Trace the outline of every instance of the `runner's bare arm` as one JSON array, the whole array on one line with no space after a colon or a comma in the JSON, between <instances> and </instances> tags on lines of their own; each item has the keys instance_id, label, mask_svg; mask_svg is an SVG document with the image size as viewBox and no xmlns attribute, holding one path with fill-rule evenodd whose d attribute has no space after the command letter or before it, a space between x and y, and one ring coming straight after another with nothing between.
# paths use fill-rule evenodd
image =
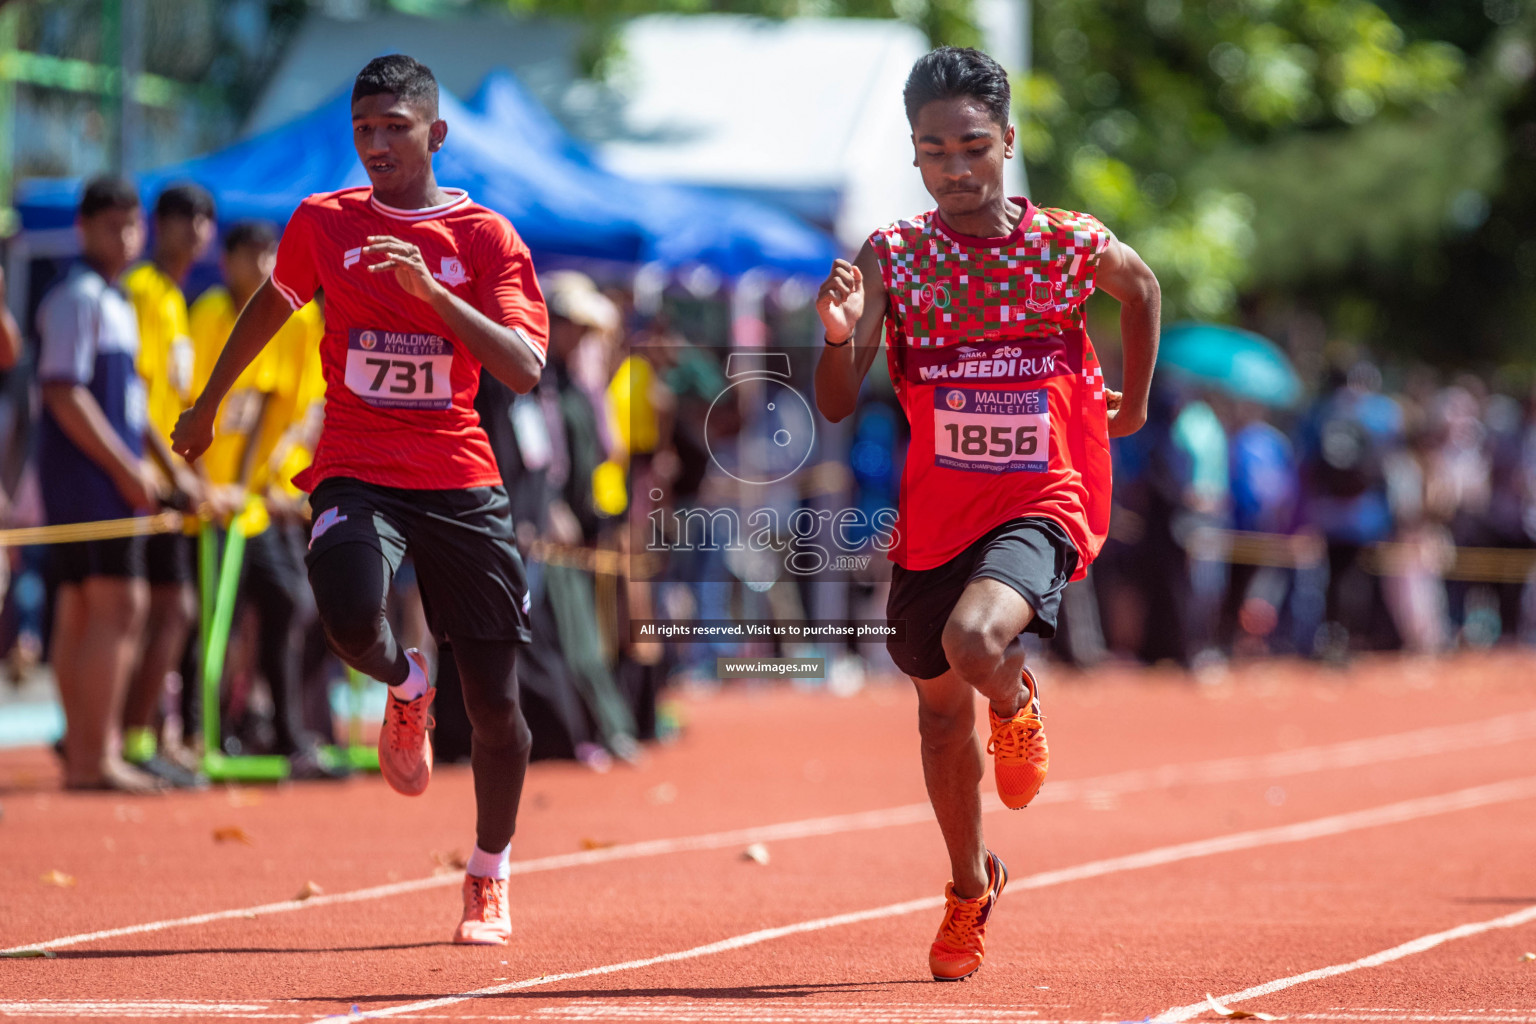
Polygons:
<instances>
[{"instance_id":1,"label":"runner's bare arm","mask_svg":"<svg viewBox=\"0 0 1536 1024\"><path fill-rule=\"evenodd\" d=\"M887 306L887 297L873 248L866 241L853 263L838 259L818 292L816 307L825 329L828 343L821 354L816 373L816 402L819 410L829 421L838 422L856 410L860 386L880 350L880 331ZM849 339L851 344L838 344Z\"/></svg>"},{"instance_id":2,"label":"runner's bare arm","mask_svg":"<svg viewBox=\"0 0 1536 1024\"><path fill-rule=\"evenodd\" d=\"M1109 437L1120 437L1134 433L1146 422L1149 394L1159 341L1161 293L1156 276L1134 250L1117 239L1112 239L1101 259L1097 274L1097 287L1121 303L1121 331L1123 362L1122 393L1109 392L1119 400L1110 402Z\"/></svg>"},{"instance_id":3,"label":"runner's bare arm","mask_svg":"<svg viewBox=\"0 0 1536 1024\"><path fill-rule=\"evenodd\" d=\"M181 415L172 433L172 449L189 461L199 458L211 443L219 405L240 375L261 352L273 336L289 319L294 309L268 278L257 290L241 312L203 390L192 407Z\"/></svg>"},{"instance_id":4,"label":"runner's bare arm","mask_svg":"<svg viewBox=\"0 0 1536 1024\"><path fill-rule=\"evenodd\" d=\"M383 255L383 260L368 267L371 273L393 271L396 280L406 292L430 304L452 333L485 368L519 394L527 393L538 383L542 370L538 358L516 329L493 320L435 280L417 246L390 236L371 236L365 254Z\"/></svg>"},{"instance_id":5,"label":"runner's bare arm","mask_svg":"<svg viewBox=\"0 0 1536 1024\"><path fill-rule=\"evenodd\" d=\"M147 458L160 469L173 488L185 495L194 508L202 503L205 497L204 479L186 462L173 458L171 450L157 429L151 427L143 432L144 451Z\"/></svg>"}]
</instances>

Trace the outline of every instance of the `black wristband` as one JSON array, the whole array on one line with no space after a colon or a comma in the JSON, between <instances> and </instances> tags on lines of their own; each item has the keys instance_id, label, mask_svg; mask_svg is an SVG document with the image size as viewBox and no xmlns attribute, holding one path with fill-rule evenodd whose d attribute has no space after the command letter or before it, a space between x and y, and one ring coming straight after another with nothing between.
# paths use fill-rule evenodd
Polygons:
<instances>
[{"instance_id":1,"label":"black wristband","mask_svg":"<svg viewBox=\"0 0 1536 1024\"><path fill-rule=\"evenodd\" d=\"M845 347L851 342L852 338L851 334L841 342L831 342L829 337L824 334L824 342L827 347Z\"/></svg>"}]
</instances>

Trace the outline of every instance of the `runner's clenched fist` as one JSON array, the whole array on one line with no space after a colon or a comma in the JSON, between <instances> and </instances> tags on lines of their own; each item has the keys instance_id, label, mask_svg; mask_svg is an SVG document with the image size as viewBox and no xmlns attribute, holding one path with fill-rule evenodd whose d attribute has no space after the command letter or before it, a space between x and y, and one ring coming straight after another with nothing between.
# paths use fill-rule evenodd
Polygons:
<instances>
[{"instance_id":1,"label":"runner's clenched fist","mask_svg":"<svg viewBox=\"0 0 1536 1024\"><path fill-rule=\"evenodd\" d=\"M830 343L841 344L851 336L864 308L863 277L860 268L845 260L839 259L834 262L831 272L818 291L816 307Z\"/></svg>"}]
</instances>

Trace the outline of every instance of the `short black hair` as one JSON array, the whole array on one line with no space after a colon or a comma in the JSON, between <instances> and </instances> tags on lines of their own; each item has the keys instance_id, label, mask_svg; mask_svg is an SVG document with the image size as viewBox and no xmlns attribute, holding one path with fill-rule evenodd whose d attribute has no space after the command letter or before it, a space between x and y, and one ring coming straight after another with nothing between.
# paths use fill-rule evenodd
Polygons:
<instances>
[{"instance_id":1,"label":"short black hair","mask_svg":"<svg viewBox=\"0 0 1536 1024\"><path fill-rule=\"evenodd\" d=\"M274 226L266 221L252 220L244 220L236 223L225 232L222 241L222 250L227 256L243 248L250 248L265 251L277 246L278 234Z\"/></svg>"},{"instance_id":2,"label":"short black hair","mask_svg":"<svg viewBox=\"0 0 1536 1024\"><path fill-rule=\"evenodd\" d=\"M200 217L215 218L215 205L212 195L203 187L194 183L184 182L168 186L161 191L156 200L153 213L156 219L181 218L190 220Z\"/></svg>"},{"instance_id":3,"label":"short black hair","mask_svg":"<svg viewBox=\"0 0 1536 1024\"><path fill-rule=\"evenodd\" d=\"M373 58L356 76L352 93L352 102L370 95L391 94L403 100L420 104L435 117L438 109L438 82L429 67L402 53Z\"/></svg>"},{"instance_id":4,"label":"short black hair","mask_svg":"<svg viewBox=\"0 0 1536 1024\"><path fill-rule=\"evenodd\" d=\"M141 205L135 186L125 178L109 175L102 175L91 179L85 184L78 208L78 215L82 218L89 218L105 211L137 211Z\"/></svg>"},{"instance_id":5,"label":"short black hair","mask_svg":"<svg viewBox=\"0 0 1536 1024\"><path fill-rule=\"evenodd\" d=\"M971 97L981 102L999 125L1006 127L1010 121L1011 91L1007 73L997 61L981 51L971 48L945 46L936 49L923 56L914 65L904 86L904 102L909 124L914 124L921 108L932 101L964 97Z\"/></svg>"}]
</instances>

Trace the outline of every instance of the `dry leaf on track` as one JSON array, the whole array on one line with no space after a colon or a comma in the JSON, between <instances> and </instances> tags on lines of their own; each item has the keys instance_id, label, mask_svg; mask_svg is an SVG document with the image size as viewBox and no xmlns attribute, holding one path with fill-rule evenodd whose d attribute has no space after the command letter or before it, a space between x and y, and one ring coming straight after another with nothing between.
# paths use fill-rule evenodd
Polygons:
<instances>
[{"instance_id":1,"label":"dry leaf on track","mask_svg":"<svg viewBox=\"0 0 1536 1024\"><path fill-rule=\"evenodd\" d=\"M313 881L307 881L296 895L295 899L302 901L323 894L323 890L318 884Z\"/></svg>"},{"instance_id":2,"label":"dry leaf on track","mask_svg":"<svg viewBox=\"0 0 1536 1024\"><path fill-rule=\"evenodd\" d=\"M435 865L433 874L438 876L452 874L463 871L467 866L467 857L461 850L453 850L445 853L433 850L430 855Z\"/></svg>"},{"instance_id":3,"label":"dry leaf on track","mask_svg":"<svg viewBox=\"0 0 1536 1024\"><path fill-rule=\"evenodd\" d=\"M770 860L770 854L768 849L763 843L752 843L741 854L742 859L749 860L761 865L767 865Z\"/></svg>"},{"instance_id":4,"label":"dry leaf on track","mask_svg":"<svg viewBox=\"0 0 1536 1024\"><path fill-rule=\"evenodd\" d=\"M53 869L41 876L42 884L65 888L75 887L76 883L75 876Z\"/></svg>"},{"instance_id":5,"label":"dry leaf on track","mask_svg":"<svg viewBox=\"0 0 1536 1024\"><path fill-rule=\"evenodd\" d=\"M589 851L609 848L617 845L616 841L606 840L598 840L590 838L583 838L580 844L582 849Z\"/></svg>"},{"instance_id":6,"label":"dry leaf on track","mask_svg":"<svg viewBox=\"0 0 1536 1024\"><path fill-rule=\"evenodd\" d=\"M1212 1010L1223 1017L1236 1020L1247 1019L1255 1019L1263 1021L1276 1021L1284 1018L1264 1013L1230 1009L1219 1002L1208 992L1207 997L1208 1003Z\"/></svg>"},{"instance_id":7,"label":"dry leaf on track","mask_svg":"<svg viewBox=\"0 0 1536 1024\"><path fill-rule=\"evenodd\" d=\"M212 835L214 841L219 843L228 842L238 842L248 846L253 845L253 840L243 829L237 826L225 826L214 829Z\"/></svg>"}]
</instances>

